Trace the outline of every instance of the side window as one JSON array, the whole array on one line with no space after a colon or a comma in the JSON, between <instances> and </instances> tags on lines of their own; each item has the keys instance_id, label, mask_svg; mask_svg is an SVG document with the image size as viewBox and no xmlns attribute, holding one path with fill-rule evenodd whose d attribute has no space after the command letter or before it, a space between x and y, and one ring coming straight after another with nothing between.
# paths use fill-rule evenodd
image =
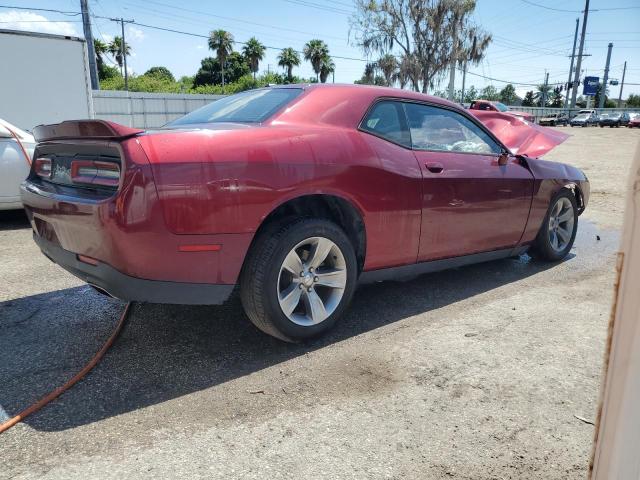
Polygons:
<instances>
[{"instance_id":1,"label":"side window","mask_svg":"<svg viewBox=\"0 0 640 480\"><path fill-rule=\"evenodd\" d=\"M379 101L370 111L361 125L361 129L369 132L398 144L409 147L411 146L410 136L403 109L402 103L394 101Z\"/></svg>"},{"instance_id":2,"label":"side window","mask_svg":"<svg viewBox=\"0 0 640 480\"><path fill-rule=\"evenodd\" d=\"M501 147L485 132L473 122L457 112L432 106L412 103L406 103L405 107L410 130L413 148L421 150L449 151L491 154L501 154Z\"/></svg>"}]
</instances>

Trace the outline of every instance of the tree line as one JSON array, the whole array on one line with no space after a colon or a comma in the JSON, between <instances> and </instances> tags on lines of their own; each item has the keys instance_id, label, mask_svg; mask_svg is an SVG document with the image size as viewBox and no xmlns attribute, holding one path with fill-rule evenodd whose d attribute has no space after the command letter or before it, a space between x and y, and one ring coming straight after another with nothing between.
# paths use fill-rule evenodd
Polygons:
<instances>
[{"instance_id":1,"label":"tree line","mask_svg":"<svg viewBox=\"0 0 640 480\"><path fill-rule=\"evenodd\" d=\"M283 73L269 72L259 77L260 63L264 60L266 48L257 38L253 37L243 44L241 51L234 51L235 38L231 33L225 30L219 29L210 32L207 45L216 56L204 58L196 74L192 76L184 76L177 80L167 68L162 66L152 67L143 74L130 76L130 90L135 91L191 92L196 93L233 93L262 85L271 84L326 82L335 69L335 64L330 54L328 45L320 39L314 39L307 42L301 53L290 47L282 49L277 58L278 66L283 68ZM124 89L123 71L124 56L131 56L131 46L127 43L123 44L121 37L117 36L108 43L94 38L94 46L99 78L103 89ZM293 69L301 65L303 59L309 62L315 74L315 78L308 79L294 76ZM110 66L106 62L108 54L112 57L114 65Z\"/></svg>"}]
</instances>

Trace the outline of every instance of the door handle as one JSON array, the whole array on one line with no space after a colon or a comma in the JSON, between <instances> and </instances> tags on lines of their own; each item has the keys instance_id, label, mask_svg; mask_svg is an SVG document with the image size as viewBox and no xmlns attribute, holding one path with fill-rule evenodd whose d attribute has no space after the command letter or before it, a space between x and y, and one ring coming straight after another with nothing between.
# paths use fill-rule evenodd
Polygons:
<instances>
[{"instance_id":1,"label":"door handle","mask_svg":"<svg viewBox=\"0 0 640 480\"><path fill-rule=\"evenodd\" d=\"M426 167L430 172L435 173L441 173L444 169L443 165L439 163L435 162L428 162L430 163L426 163Z\"/></svg>"}]
</instances>

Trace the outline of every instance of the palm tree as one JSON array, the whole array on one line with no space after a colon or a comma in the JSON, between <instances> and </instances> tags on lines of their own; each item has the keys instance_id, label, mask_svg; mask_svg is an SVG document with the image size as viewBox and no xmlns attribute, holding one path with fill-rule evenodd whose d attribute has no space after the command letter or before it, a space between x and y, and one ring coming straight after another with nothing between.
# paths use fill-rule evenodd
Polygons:
<instances>
[{"instance_id":1,"label":"palm tree","mask_svg":"<svg viewBox=\"0 0 640 480\"><path fill-rule=\"evenodd\" d=\"M321 83L326 83L329 74L335 71L335 64L331 58L328 54L321 59L320 68L320 79Z\"/></svg>"},{"instance_id":2,"label":"palm tree","mask_svg":"<svg viewBox=\"0 0 640 480\"><path fill-rule=\"evenodd\" d=\"M316 74L316 78L318 81L321 69L321 65L323 58L329 55L329 51L328 47L324 41L315 39L306 43L303 50L304 58L309 61L312 65L313 69Z\"/></svg>"},{"instance_id":3,"label":"palm tree","mask_svg":"<svg viewBox=\"0 0 640 480\"><path fill-rule=\"evenodd\" d=\"M386 86L392 86L395 78L395 75L398 69L398 63L394 55L390 54L386 54L377 61L377 64L384 77Z\"/></svg>"},{"instance_id":4,"label":"palm tree","mask_svg":"<svg viewBox=\"0 0 640 480\"><path fill-rule=\"evenodd\" d=\"M96 62L99 72L103 70L104 64L104 56L108 51L108 45L104 42L98 39L94 39L94 50L96 58Z\"/></svg>"},{"instance_id":5,"label":"palm tree","mask_svg":"<svg viewBox=\"0 0 640 480\"><path fill-rule=\"evenodd\" d=\"M254 81L259 68L259 62L263 60L266 47L261 43L254 37L253 37L248 40L243 48L243 53L247 60L249 64L250 70L253 72Z\"/></svg>"},{"instance_id":6,"label":"palm tree","mask_svg":"<svg viewBox=\"0 0 640 480\"><path fill-rule=\"evenodd\" d=\"M548 102L550 95L548 94L552 91L552 86L548 84L541 84L536 87L537 92L534 95L534 99L536 99L538 103L538 107L539 106L545 107Z\"/></svg>"},{"instance_id":7,"label":"palm tree","mask_svg":"<svg viewBox=\"0 0 640 480\"><path fill-rule=\"evenodd\" d=\"M221 29L210 32L208 43L209 49L216 52L217 58L221 68L222 86L224 90L224 65L227 58L233 50L234 37L231 33Z\"/></svg>"},{"instance_id":8,"label":"palm tree","mask_svg":"<svg viewBox=\"0 0 640 480\"><path fill-rule=\"evenodd\" d=\"M289 47L282 50L278 57L278 65L287 69L287 78L289 82L292 82L293 80L292 70L294 66L300 66L300 57L296 51L292 48Z\"/></svg>"},{"instance_id":9,"label":"palm tree","mask_svg":"<svg viewBox=\"0 0 640 480\"><path fill-rule=\"evenodd\" d=\"M107 51L115 58L116 62L119 66L122 74L122 70L124 58L123 54L130 57L131 50L130 45L125 42L124 45L124 53L122 47L122 37L115 36L111 42L107 45Z\"/></svg>"}]
</instances>

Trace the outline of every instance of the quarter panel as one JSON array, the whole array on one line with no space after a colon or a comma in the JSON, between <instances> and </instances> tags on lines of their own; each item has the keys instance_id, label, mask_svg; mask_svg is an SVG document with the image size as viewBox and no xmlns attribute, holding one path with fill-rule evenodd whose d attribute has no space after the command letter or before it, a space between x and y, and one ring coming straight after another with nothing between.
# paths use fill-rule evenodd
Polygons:
<instances>
[{"instance_id":1,"label":"quarter panel","mask_svg":"<svg viewBox=\"0 0 640 480\"><path fill-rule=\"evenodd\" d=\"M244 130L176 132L139 137L149 158L168 229L177 234L229 234L254 233L267 215L286 200L310 194L334 194L347 199L361 212L365 224L367 250L365 269L378 268L415 262L420 229L420 170L410 151L354 129L319 126L292 127L283 125L258 127Z\"/></svg>"}]
</instances>

